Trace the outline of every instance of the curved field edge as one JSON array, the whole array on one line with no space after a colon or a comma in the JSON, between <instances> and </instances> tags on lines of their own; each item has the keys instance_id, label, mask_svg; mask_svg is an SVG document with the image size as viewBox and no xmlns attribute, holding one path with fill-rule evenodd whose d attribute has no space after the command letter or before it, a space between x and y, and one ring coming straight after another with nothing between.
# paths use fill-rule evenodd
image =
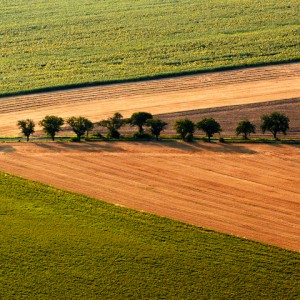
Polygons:
<instances>
[{"instance_id":1,"label":"curved field edge","mask_svg":"<svg viewBox=\"0 0 300 300\"><path fill-rule=\"evenodd\" d=\"M299 285L300 261L299 253L242 239L163 218L108 204L99 200L68 192L0 172L1 193L0 197L1 259L0 295L2 300L20 296L44 298L55 297L68 299L81 298L111 298L118 299L131 298L138 299L145 298L194 299L209 298L220 299L226 297L233 299L296 299L300 293Z\"/></svg>"},{"instance_id":2,"label":"curved field edge","mask_svg":"<svg viewBox=\"0 0 300 300\"><path fill-rule=\"evenodd\" d=\"M284 3L275 0L259 1L214 0L210 1L167 0L163 2L155 0L119 1L97 1L87 0L55 1L47 2L39 0L28 2L18 0L13 3L6 2L0 13L1 57L0 56L1 72L0 91L4 94L60 86L65 86L93 82L107 82L187 72L248 65L299 60L299 43L297 37L299 30L299 2L295 0Z\"/></svg>"}]
</instances>

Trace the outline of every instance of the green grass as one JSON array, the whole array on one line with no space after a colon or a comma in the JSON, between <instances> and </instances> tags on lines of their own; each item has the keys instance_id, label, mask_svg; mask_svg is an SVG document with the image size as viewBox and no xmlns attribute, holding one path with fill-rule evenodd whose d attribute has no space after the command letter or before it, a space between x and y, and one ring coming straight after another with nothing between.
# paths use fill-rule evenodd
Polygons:
<instances>
[{"instance_id":1,"label":"green grass","mask_svg":"<svg viewBox=\"0 0 300 300\"><path fill-rule=\"evenodd\" d=\"M297 299L300 294L300 257L299 253L286 250L187 225L170 220L104 203L98 200L56 189L45 185L0 173L1 194L0 199L0 299L7 299L132 299Z\"/></svg>"},{"instance_id":2,"label":"green grass","mask_svg":"<svg viewBox=\"0 0 300 300\"><path fill-rule=\"evenodd\" d=\"M1 5L0 16L0 34L1 38L0 49L0 95L61 86L134 79L185 72L209 70L248 65L300 60L299 35L299 18L300 2L296 0L285 1L271 0L164 0L121 0L117 1L107 0L103 1L89 0L55 0L49 1L39 0L25 1L21 0L11 1L0 0Z\"/></svg>"}]
</instances>

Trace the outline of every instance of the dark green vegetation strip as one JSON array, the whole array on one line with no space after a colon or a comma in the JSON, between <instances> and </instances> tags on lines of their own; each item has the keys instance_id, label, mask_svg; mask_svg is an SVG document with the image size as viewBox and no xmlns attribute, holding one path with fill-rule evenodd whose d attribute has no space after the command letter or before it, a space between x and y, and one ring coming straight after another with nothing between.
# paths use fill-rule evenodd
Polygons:
<instances>
[{"instance_id":1,"label":"dark green vegetation strip","mask_svg":"<svg viewBox=\"0 0 300 300\"><path fill-rule=\"evenodd\" d=\"M299 60L299 18L300 2L296 0L285 1L271 0L200 0L141 0L131 1L127 0L113 1L78 0L28 1L1 1L0 20L0 95L48 88L151 77L172 74L278 62Z\"/></svg>"},{"instance_id":2,"label":"dark green vegetation strip","mask_svg":"<svg viewBox=\"0 0 300 300\"><path fill-rule=\"evenodd\" d=\"M299 282L300 264L300 257L298 253L245 240L187 225L181 223L119 207L80 195L58 190L48 186L0 173L1 194L0 199L0 299L28 298L33 299L49 298L54 299L124 299L128 298L209 299L296 299L300 292Z\"/></svg>"}]
</instances>

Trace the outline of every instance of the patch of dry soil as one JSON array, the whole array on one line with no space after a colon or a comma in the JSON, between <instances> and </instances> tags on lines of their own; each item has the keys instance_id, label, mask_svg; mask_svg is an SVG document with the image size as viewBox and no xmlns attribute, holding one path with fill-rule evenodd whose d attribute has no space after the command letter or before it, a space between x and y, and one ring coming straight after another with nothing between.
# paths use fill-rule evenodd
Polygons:
<instances>
[{"instance_id":1,"label":"patch of dry soil","mask_svg":"<svg viewBox=\"0 0 300 300\"><path fill-rule=\"evenodd\" d=\"M18 143L0 144L0 169L30 179L53 185L59 188L84 194L117 204L175 219L200 226L294 250L300 251L300 147L295 145L237 144L221 144L170 142L162 142L128 143L124 142L74 143L55 143Z\"/></svg>"}]
</instances>

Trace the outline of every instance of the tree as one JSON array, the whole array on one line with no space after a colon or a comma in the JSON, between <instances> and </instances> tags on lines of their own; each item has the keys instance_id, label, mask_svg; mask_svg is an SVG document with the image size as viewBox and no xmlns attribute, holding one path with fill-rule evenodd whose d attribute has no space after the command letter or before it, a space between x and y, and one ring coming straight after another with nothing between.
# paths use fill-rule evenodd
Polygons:
<instances>
[{"instance_id":1,"label":"tree","mask_svg":"<svg viewBox=\"0 0 300 300\"><path fill-rule=\"evenodd\" d=\"M164 129L167 125L167 123L157 118L153 118L155 119L148 119L146 122L146 126L150 127L151 134L155 136L157 141L158 141L158 139L160 134Z\"/></svg>"},{"instance_id":2,"label":"tree","mask_svg":"<svg viewBox=\"0 0 300 300\"><path fill-rule=\"evenodd\" d=\"M205 118L198 122L197 124L197 128L205 132L208 138L209 142L211 141L211 137L216 133L220 133L222 130L220 124L213 118Z\"/></svg>"},{"instance_id":3,"label":"tree","mask_svg":"<svg viewBox=\"0 0 300 300\"><path fill-rule=\"evenodd\" d=\"M130 119L129 118L129 123L133 126L138 126L138 132L139 134L143 134L144 130L143 126L145 125L146 121L153 118L152 114L145 112L136 112L138 113L133 113Z\"/></svg>"},{"instance_id":4,"label":"tree","mask_svg":"<svg viewBox=\"0 0 300 300\"><path fill-rule=\"evenodd\" d=\"M273 112L268 115L263 115L261 118L261 129L264 134L266 130L267 131L270 131L273 135L274 139L277 139L277 133L281 132L285 135L287 134L286 133L289 128L289 119L285 114L277 112Z\"/></svg>"},{"instance_id":5,"label":"tree","mask_svg":"<svg viewBox=\"0 0 300 300\"><path fill-rule=\"evenodd\" d=\"M75 116L68 118L67 122L70 126L77 136L77 137L80 142L81 137L87 132L93 128L93 123L89 120L83 117L79 116L80 117L73 117Z\"/></svg>"},{"instance_id":6,"label":"tree","mask_svg":"<svg viewBox=\"0 0 300 300\"><path fill-rule=\"evenodd\" d=\"M188 136L188 140L191 141L193 140L193 134L195 130L195 124L190 120L186 118L184 119L183 119L175 121L174 127L177 133L180 134L181 138L185 141Z\"/></svg>"},{"instance_id":7,"label":"tree","mask_svg":"<svg viewBox=\"0 0 300 300\"><path fill-rule=\"evenodd\" d=\"M238 123L238 125L236 129L236 134L238 135L243 134L243 138L246 139L248 139L248 135L252 133L255 133L256 131L255 125L253 124L247 119L248 120L243 120Z\"/></svg>"},{"instance_id":8,"label":"tree","mask_svg":"<svg viewBox=\"0 0 300 300\"><path fill-rule=\"evenodd\" d=\"M120 136L120 134L118 130L125 124L125 120L123 118L122 114L121 114L117 112L112 117L105 120L100 121L98 124L99 126L106 127L108 130L109 131L108 136L110 138L114 138L118 139Z\"/></svg>"},{"instance_id":9,"label":"tree","mask_svg":"<svg viewBox=\"0 0 300 300\"><path fill-rule=\"evenodd\" d=\"M39 124L43 127L44 132L51 137L53 141L57 132L61 131L61 128L64 123L64 120L60 117L55 116L51 115L52 116L47 115Z\"/></svg>"},{"instance_id":10,"label":"tree","mask_svg":"<svg viewBox=\"0 0 300 300\"><path fill-rule=\"evenodd\" d=\"M17 122L17 126L21 129L21 131L26 137L28 143L30 135L34 133L35 132L34 127L35 129L35 124L33 120L29 119L25 119L27 120L20 120Z\"/></svg>"}]
</instances>

